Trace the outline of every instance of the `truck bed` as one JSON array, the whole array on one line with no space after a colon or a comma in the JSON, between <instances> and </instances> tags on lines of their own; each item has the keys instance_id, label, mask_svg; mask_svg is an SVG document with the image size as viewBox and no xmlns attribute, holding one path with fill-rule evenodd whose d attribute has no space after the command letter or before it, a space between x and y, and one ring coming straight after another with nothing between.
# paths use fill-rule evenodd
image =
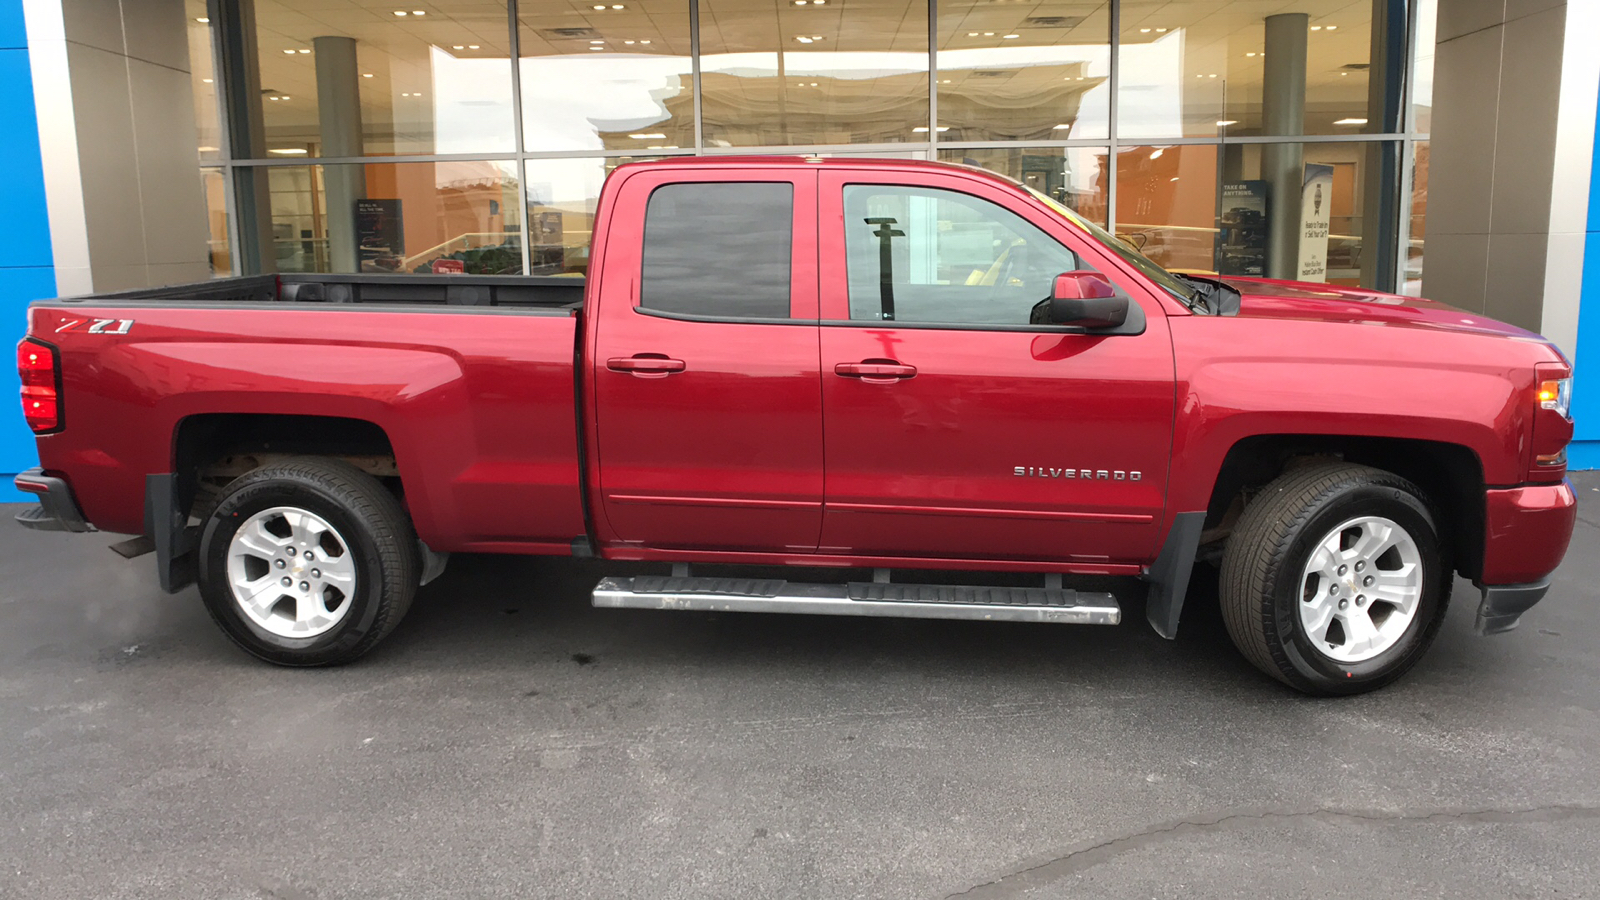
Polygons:
<instances>
[{"instance_id":1,"label":"truck bed","mask_svg":"<svg viewBox=\"0 0 1600 900\"><path fill-rule=\"evenodd\" d=\"M311 302L397 306L434 305L559 309L577 309L582 307L585 279L579 276L375 275L293 274L247 276L62 299L66 302L94 304L134 301L146 306L152 302L225 305L259 303L302 303Z\"/></svg>"}]
</instances>

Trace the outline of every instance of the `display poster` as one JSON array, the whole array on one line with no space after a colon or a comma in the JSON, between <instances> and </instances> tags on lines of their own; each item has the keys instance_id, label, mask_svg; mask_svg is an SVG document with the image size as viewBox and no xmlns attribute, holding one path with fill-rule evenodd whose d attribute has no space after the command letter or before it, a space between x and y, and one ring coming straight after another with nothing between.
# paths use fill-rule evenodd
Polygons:
<instances>
[{"instance_id":1,"label":"display poster","mask_svg":"<svg viewBox=\"0 0 1600 900\"><path fill-rule=\"evenodd\" d=\"M1310 282L1326 282L1333 172L1332 165L1305 164L1303 180L1298 280Z\"/></svg>"},{"instance_id":2,"label":"display poster","mask_svg":"<svg viewBox=\"0 0 1600 900\"><path fill-rule=\"evenodd\" d=\"M1223 183L1218 221L1219 236L1215 251L1215 269L1221 275L1262 276L1266 273L1265 262L1267 249L1268 183L1262 180Z\"/></svg>"},{"instance_id":3,"label":"display poster","mask_svg":"<svg viewBox=\"0 0 1600 900\"><path fill-rule=\"evenodd\" d=\"M403 221L401 213L401 199L357 199L355 203L354 216L360 266L362 272L393 272L402 266L405 254Z\"/></svg>"}]
</instances>

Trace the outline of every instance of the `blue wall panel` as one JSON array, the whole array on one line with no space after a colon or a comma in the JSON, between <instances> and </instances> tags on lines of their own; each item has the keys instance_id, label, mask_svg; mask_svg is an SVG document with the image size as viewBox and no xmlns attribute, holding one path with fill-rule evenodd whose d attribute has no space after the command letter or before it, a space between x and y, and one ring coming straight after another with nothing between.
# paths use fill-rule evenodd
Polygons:
<instances>
[{"instance_id":1,"label":"blue wall panel","mask_svg":"<svg viewBox=\"0 0 1600 900\"><path fill-rule=\"evenodd\" d=\"M12 488L10 476L37 463L34 441L22 418L13 348L26 329L25 310L31 300L55 296L55 282L40 151L21 0L0 0L0 122L5 123L7 135L0 143L0 169L7 181L0 193L0 501L31 499Z\"/></svg>"}]
</instances>

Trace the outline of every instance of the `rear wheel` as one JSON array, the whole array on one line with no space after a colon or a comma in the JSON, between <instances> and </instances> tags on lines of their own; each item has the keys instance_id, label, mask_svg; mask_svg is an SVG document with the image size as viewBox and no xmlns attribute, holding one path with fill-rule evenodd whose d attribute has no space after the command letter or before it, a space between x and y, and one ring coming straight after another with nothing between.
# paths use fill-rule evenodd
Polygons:
<instances>
[{"instance_id":1,"label":"rear wheel","mask_svg":"<svg viewBox=\"0 0 1600 900\"><path fill-rule=\"evenodd\" d=\"M1237 647L1256 667L1297 689L1313 694L1353 694L1376 689L1398 678L1426 652L1442 622L1452 584L1451 569L1430 508L1420 491L1405 478L1371 467L1339 463L1310 466L1284 474L1261 491L1246 508L1225 550L1219 586L1224 620Z\"/></svg>"},{"instance_id":2,"label":"rear wheel","mask_svg":"<svg viewBox=\"0 0 1600 900\"><path fill-rule=\"evenodd\" d=\"M201 528L199 588L210 615L233 641L257 657L286 666L315 666L345 663L366 653L395 627L411 603L421 572L415 535L401 504L377 480L342 461L306 457L262 467L231 482Z\"/></svg>"}]
</instances>

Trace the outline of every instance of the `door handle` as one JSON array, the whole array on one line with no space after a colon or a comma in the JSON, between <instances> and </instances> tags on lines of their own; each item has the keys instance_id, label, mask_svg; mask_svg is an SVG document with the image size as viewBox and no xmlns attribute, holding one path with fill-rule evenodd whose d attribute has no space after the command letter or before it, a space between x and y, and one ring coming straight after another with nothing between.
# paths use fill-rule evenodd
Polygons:
<instances>
[{"instance_id":1,"label":"door handle","mask_svg":"<svg viewBox=\"0 0 1600 900\"><path fill-rule=\"evenodd\" d=\"M615 357L607 360L607 368L612 371L631 374L643 378L659 378L686 370L686 365L684 361L654 354L637 354L631 357Z\"/></svg>"},{"instance_id":2,"label":"door handle","mask_svg":"<svg viewBox=\"0 0 1600 900\"><path fill-rule=\"evenodd\" d=\"M835 373L840 376L858 378L867 383L886 384L913 377L917 374L917 369L913 366L886 359L870 359L857 363L838 363L835 367Z\"/></svg>"}]
</instances>

